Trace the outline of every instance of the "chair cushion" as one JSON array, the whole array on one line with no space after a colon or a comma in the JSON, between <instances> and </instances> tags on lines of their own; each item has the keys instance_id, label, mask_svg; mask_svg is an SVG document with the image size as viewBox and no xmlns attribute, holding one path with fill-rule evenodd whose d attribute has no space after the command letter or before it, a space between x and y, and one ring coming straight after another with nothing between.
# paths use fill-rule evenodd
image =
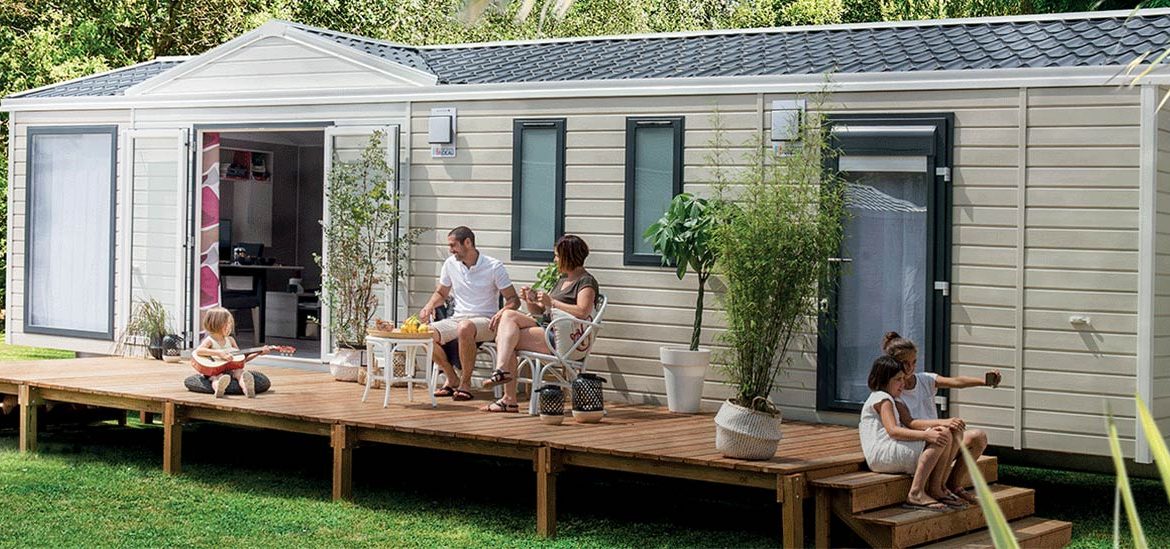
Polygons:
<instances>
[{"instance_id":1,"label":"chair cushion","mask_svg":"<svg viewBox=\"0 0 1170 549\"><path fill-rule=\"evenodd\" d=\"M185 387L190 391L198 393L214 394L214 389L209 378L200 374L196 374L190 376L184 380ZM265 392L270 389L271 383L265 374L255 371L251 371L254 377L255 383L255 389L257 394ZM232 379L231 382L225 392L232 395L242 395L243 391L237 379Z\"/></svg>"}]
</instances>

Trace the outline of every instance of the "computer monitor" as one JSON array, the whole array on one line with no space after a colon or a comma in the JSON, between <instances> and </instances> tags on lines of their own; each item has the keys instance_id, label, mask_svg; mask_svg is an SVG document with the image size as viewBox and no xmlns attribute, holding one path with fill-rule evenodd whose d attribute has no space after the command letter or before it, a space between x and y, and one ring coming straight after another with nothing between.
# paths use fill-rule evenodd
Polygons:
<instances>
[{"instance_id":1,"label":"computer monitor","mask_svg":"<svg viewBox=\"0 0 1170 549\"><path fill-rule=\"evenodd\" d=\"M232 221L229 219L221 219L219 225L219 256L221 260L230 260L231 256L232 230Z\"/></svg>"}]
</instances>

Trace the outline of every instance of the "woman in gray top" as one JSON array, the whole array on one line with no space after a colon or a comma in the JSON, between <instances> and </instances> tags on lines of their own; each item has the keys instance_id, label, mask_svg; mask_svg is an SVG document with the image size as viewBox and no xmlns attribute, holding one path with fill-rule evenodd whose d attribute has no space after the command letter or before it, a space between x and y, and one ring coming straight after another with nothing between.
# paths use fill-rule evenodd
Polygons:
<instances>
[{"instance_id":1,"label":"woman in gray top","mask_svg":"<svg viewBox=\"0 0 1170 549\"><path fill-rule=\"evenodd\" d=\"M555 341L548 341L543 326L559 316L570 315L579 319L591 319L599 288L597 281L583 266L590 249L580 237L573 235L563 235L554 246L554 259L561 275L550 292L537 292L525 286L519 292L529 314L513 310L502 311L496 327L497 361L495 372L484 383L485 387L501 383L505 384L504 396L480 409L487 412L517 412L519 408L516 397L517 350L553 354L557 346L573 340L578 334L570 334L567 338L558 333Z\"/></svg>"}]
</instances>

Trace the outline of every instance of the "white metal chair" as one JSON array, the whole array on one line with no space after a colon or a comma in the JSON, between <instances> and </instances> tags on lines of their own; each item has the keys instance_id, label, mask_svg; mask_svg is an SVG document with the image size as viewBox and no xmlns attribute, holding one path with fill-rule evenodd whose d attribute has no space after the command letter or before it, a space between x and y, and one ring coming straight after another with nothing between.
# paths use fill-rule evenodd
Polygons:
<instances>
[{"instance_id":1,"label":"white metal chair","mask_svg":"<svg viewBox=\"0 0 1170 549\"><path fill-rule=\"evenodd\" d=\"M570 390L572 380L586 370L586 364L600 329L608 298L599 294L595 302L591 321L566 316L555 319L545 327L545 341L549 343L550 353L544 353L529 351L519 351L517 355L519 362L517 369L517 379L521 382L525 381L519 374L526 366L532 374L530 381L531 389L529 415L537 415L539 411L538 400L535 396L538 389L546 384L555 384ZM556 349L553 329L574 330L578 325L585 328L565 349ZM550 375L555 379L546 383L545 378Z\"/></svg>"}]
</instances>

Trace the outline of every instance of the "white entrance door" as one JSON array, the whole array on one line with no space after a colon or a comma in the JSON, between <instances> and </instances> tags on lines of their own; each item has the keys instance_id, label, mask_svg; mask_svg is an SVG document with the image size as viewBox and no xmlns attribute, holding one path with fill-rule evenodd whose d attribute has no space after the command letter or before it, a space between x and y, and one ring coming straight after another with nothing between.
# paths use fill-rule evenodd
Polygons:
<instances>
[{"instance_id":1,"label":"white entrance door","mask_svg":"<svg viewBox=\"0 0 1170 549\"><path fill-rule=\"evenodd\" d=\"M336 162L355 162L369 143L370 137L376 132L382 132L384 136L382 144L384 148L388 165L395 171L389 179L389 193L399 193L403 221L401 225L405 225L409 195L405 182L407 178L401 176L403 170L400 137L400 124L379 126L328 127L325 132L324 161L326 190ZM382 285L375 291L379 301L379 317L393 318L395 307L400 308L405 302L407 287L391 282ZM329 361L336 346L330 324L333 313L331 303L335 301L327 294L322 296L321 321L322 361ZM323 207L322 219L328 222L329 203L328 192L326 192ZM322 239L322 254L328 263L329 243L326 237ZM399 226L398 235L406 230L406 226ZM331 275L323 269L322 280Z\"/></svg>"},{"instance_id":2,"label":"white entrance door","mask_svg":"<svg viewBox=\"0 0 1170 549\"><path fill-rule=\"evenodd\" d=\"M125 161L128 169L121 200L127 206L124 210L130 219L129 230L123 232L122 249L130 251L122 258L120 288L121 318L128 319L135 306L150 299L157 299L167 309L169 330L190 334L188 326L186 280L188 254L186 253L189 139L187 129L128 130Z\"/></svg>"}]
</instances>

